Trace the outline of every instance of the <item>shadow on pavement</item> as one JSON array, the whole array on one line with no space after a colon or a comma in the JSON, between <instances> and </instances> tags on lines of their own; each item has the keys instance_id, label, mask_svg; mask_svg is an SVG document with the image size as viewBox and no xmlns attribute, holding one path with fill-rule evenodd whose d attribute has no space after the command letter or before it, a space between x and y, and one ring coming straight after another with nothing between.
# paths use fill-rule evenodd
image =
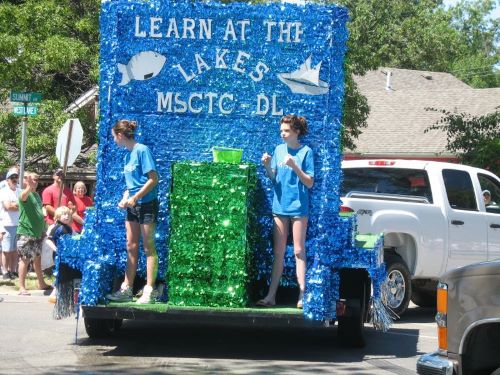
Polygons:
<instances>
[{"instance_id":1,"label":"shadow on pavement","mask_svg":"<svg viewBox=\"0 0 500 375\"><path fill-rule=\"evenodd\" d=\"M125 321L121 330L112 337L105 339L81 339L80 346L101 345L115 347L110 350L101 352L103 356L166 357L182 358L275 360L319 362L344 362L349 363L362 361L366 355L379 356L413 357L417 354L418 330L394 328L390 331L394 334L387 334L373 330L370 326L366 325L366 347L361 349L343 347L336 336L337 328L321 329L299 329L295 328L281 329L239 327L235 328L207 326L202 325L192 326L155 322ZM402 335L393 335L398 332Z\"/></svg>"},{"instance_id":2,"label":"shadow on pavement","mask_svg":"<svg viewBox=\"0 0 500 375\"><path fill-rule=\"evenodd\" d=\"M406 323L435 323L436 308L425 308L417 306L408 309L406 312L397 322Z\"/></svg>"}]
</instances>

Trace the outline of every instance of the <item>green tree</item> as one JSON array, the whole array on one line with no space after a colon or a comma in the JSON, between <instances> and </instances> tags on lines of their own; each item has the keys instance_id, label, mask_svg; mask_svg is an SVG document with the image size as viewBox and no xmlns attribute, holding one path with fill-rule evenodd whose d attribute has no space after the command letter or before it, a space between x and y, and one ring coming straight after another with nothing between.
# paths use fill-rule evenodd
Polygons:
<instances>
[{"instance_id":1,"label":"green tree","mask_svg":"<svg viewBox=\"0 0 500 375\"><path fill-rule=\"evenodd\" d=\"M27 157L27 168L43 171L51 168L56 162L54 154L57 134L61 126L70 115L64 112L66 106L97 82L98 70L98 30L99 1L95 0L28 0L26 1L4 1L0 3L0 102L6 102L10 91L32 91L41 92L43 97L38 116L28 120ZM20 142L19 119L4 111L0 115L0 145L0 169L17 162L19 155L18 150ZM72 115L80 118L86 137L84 141L83 149L89 149L96 141L96 124L83 109Z\"/></svg>"},{"instance_id":2,"label":"green tree","mask_svg":"<svg viewBox=\"0 0 500 375\"><path fill-rule=\"evenodd\" d=\"M466 113L453 113L448 111L429 108L428 110L442 113L442 117L438 122L426 129L426 132L434 130L438 130L446 132L447 136L447 144L446 149L459 157L461 161L467 164L490 170L495 174L500 175L500 106L496 111L485 115L476 116Z\"/></svg>"},{"instance_id":3,"label":"green tree","mask_svg":"<svg viewBox=\"0 0 500 375\"><path fill-rule=\"evenodd\" d=\"M341 136L342 147L345 149L355 150L356 148L355 141L363 131L361 130L367 126L367 120L369 113L369 107L366 97L361 94L353 78L352 74L349 74L349 66L346 66L347 72L345 82L344 113L344 121L343 130Z\"/></svg>"},{"instance_id":4,"label":"green tree","mask_svg":"<svg viewBox=\"0 0 500 375\"><path fill-rule=\"evenodd\" d=\"M369 0L365 1L351 0L339 0L340 4L346 6L349 10L351 21L349 25L350 36L349 41L349 60L354 74L364 74L367 70L376 69L381 66L414 69L445 71L448 66L449 61L455 57L460 44L459 33L451 27L452 15L441 7L441 1L431 0Z\"/></svg>"},{"instance_id":5,"label":"green tree","mask_svg":"<svg viewBox=\"0 0 500 375\"><path fill-rule=\"evenodd\" d=\"M500 87L500 77L493 67L499 60L495 57L489 57L475 54L477 55L473 55L465 56L455 61L451 65L451 73L464 82L475 88L485 88Z\"/></svg>"},{"instance_id":6,"label":"green tree","mask_svg":"<svg viewBox=\"0 0 500 375\"><path fill-rule=\"evenodd\" d=\"M492 18L491 14L495 7L496 0L461 0L455 7L451 8L450 12L452 16L452 27L457 30L460 36L461 42L460 54L453 60L449 68L449 71L466 83L476 88L499 87L498 73L495 67L500 60L500 18Z\"/></svg>"},{"instance_id":7,"label":"green tree","mask_svg":"<svg viewBox=\"0 0 500 375\"><path fill-rule=\"evenodd\" d=\"M354 74L363 74L368 70L382 66L409 69L450 72L474 87L496 87L500 85L496 76L495 66L500 60L500 45L499 18L492 18L491 14L495 7L495 0L463 0L447 11L440 0L369 0L365 1L349 0L339 0L339 3L349 8L351 19L349 26L350 33L348 58Z\"/></svg>"}]
</instances>

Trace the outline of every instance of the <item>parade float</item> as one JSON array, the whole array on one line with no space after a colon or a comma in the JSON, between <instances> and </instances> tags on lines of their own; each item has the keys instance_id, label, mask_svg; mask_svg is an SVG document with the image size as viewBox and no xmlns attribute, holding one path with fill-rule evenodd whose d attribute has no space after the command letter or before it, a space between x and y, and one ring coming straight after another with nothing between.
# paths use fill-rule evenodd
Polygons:
<instances>
[{"instance_id":1,"label":"parade float","mask_svg":"<svg viewBox=\"0 0 500 375\"><path fill-rule=\"evenodd\" d=\"M383 303L381 289L385 279L381 235L357 235L355 214L340 214L341 158L341 135L344 89L344 56L346 52L348 10L332 4L312 4L269 3L261 4L153 0L149 1L103 0L101 13L100 98L99 140L95 208L88 211L83 234L79 238L64 238L59 259L81 270L82 276L78 302L82 307L87 332L91 338L108 334L120 327L123 319L218 322L257 325L321 326L330 329L337 320L341 341L362 346L364 321L370 318L376 328L387 329L392 321ZM277 308L255 308L255 301L265 295L270 279L273 258L272 243L272 186L260 162L263 152L271 153L279 142L279 118L290 113L307 117L310 132L302 141L313 149L315 160L315 183L311 193L311 212L306 242L308 267L303 311L287 305L286 297L297 293L293 248L288 244ZM121 282L126 265L125 213L117 207L124 191L123 164L124 151L114 145L111 128L120 118L138 121L137 140L151 148L158 167L160 212L156 238L159 259L158 288L160 295L155 304L111 303L104 297ZM142 253L137 276L145 276L145 259ZM241 150L241 161L233 158L234 150ZM140 278L133 291L141 290Z\"/></svg>"}]
</instances>

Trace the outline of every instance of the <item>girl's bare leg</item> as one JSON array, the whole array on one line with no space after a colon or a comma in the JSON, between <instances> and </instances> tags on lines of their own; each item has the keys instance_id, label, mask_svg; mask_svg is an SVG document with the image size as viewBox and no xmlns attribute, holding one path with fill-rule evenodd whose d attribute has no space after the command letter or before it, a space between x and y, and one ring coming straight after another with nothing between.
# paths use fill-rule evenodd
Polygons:
<instances>
[{"instance_id":1,"label":"girl's bare leg","mask_svg":"<svg viewBox=\"0 0 500 375\"><path fill-rule=\"evenodd\" d=\"M290 222L290 219L286 217L274 216L273 239L274 256L273 267L271 278L271 282L267 296L263 299L271 305L275 304L276 294L283 271L284 263L284 256L286 248L286 243L288 235L288 230Z\"/></svg>"},{"instance_id":2,"label":"girl's bare leg","mask_svg":"<svg viewBox=\"0 0 500 375\"><path fill-rule=\"evenodd\" d=\"M156 248L155 243L155 234L156 224L155 223L151 224L143 224L140 226L143 240L144 250L146 255L147 267L147 285L154 287L157 275L158 265L158 260Z\"/></svg>"},{"instance_id":3,"label":"girl's bare leg","mask_svg":"<svg viewBox=\"0 0 500 375\"><path fill-rule=\"evenodd\" d=\"M125 224L126 228L127 250L127 266L124 281L125 284L132 287L134 282L137 269L138 255L140 232L140 226L138 222L126 221Z\"/></svg>"},{"instance_id":4,"label":"girl's bare leg","mask_svg":"<svg viewBox=\"0 0 500 375\"><path fill-rule=\"evenodd\" d=\"M308 217L302 217L298 218L292 218L292 228L294 247L294 251L296 263L296 270L297 280L299 287L299 301L301 301L303 297L305 289L306 260L306 253L305 244L308 221Z\"/></svg>"}]
</instances>

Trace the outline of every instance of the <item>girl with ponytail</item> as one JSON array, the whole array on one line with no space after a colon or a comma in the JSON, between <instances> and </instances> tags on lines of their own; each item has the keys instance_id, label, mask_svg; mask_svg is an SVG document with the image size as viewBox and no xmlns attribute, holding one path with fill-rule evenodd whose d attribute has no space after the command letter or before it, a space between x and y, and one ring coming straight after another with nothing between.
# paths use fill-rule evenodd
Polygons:
<instances>
[{"instance_id":1,"label":"girl with ponytail","mask_svg":"<svg viewBox=\"0 0 500 375\"><path fill-rule=\"evenodd\" d=\"M289 230L292 230L295 259L296 263L296 272L299 289L298 308L302 308L305 288L306 258L305 244L309 210L309 191L314 183L314 162L312 150L306 145L301 144L300 138L308 133L307 122L305 118L294 115L286 115L280 121L280 135L284 142L276 147L272 156L266 153L262 157L262 162L265 168L267 175L273 183L274 191L272 209L274 222L273 233L274 261L269 290L265 298L258 301L257 305L266 307L275 306L276 294L283 271L283 265L287 239Z\"/></svg>"},{"instance_id":2,"label":"girl with ponytail","mask_svg":"<svg viewBox=\"0 0 500 375\"><path fill-rule=\"evenodd\" d=\"M128 152L124 159L124 172L126 187L122 200L118 203L118 207L126 210L127 262L125 278L119 290L106 296L112 301L123 302L132 301L133 297L132 289L136 275L140 237L142 237L144 250L146 255L147 268L146 283L142 295L136 302L140 304L154 303L156 295L154 289L158 266L158 260L155 243L155 232L158 215L158 205L157 192L158 176L155 161L150 150L146 145L138 143L134 136L137 125L136 121L120 120L115 125L112 130L114 141L120 147L126 148Z\"/></svg>"}]
</instances>

